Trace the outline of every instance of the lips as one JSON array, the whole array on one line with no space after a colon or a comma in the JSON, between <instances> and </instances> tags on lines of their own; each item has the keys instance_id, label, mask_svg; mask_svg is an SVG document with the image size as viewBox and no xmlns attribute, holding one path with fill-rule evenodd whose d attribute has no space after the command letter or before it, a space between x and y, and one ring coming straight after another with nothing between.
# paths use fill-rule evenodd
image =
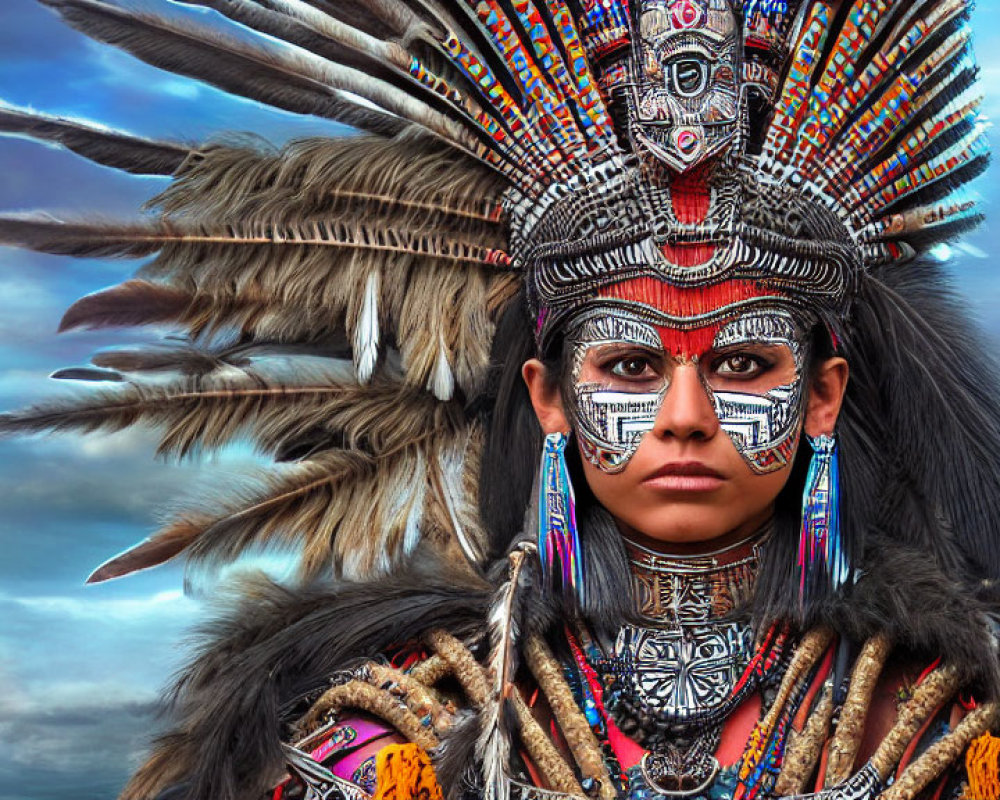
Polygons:
<instances>
[{"instance_id":1,"label":"lips","mask_svg":"<svg viewBox=\"0 0 1000 800\"><path fill-rule=\"evenodd\" d=\"M702 462L692 461L667 463L645 478L642 482L651 488L663 491L680 492L709 492L719 488L726 479L722 474Z\"/></svg>"}]
</instances>

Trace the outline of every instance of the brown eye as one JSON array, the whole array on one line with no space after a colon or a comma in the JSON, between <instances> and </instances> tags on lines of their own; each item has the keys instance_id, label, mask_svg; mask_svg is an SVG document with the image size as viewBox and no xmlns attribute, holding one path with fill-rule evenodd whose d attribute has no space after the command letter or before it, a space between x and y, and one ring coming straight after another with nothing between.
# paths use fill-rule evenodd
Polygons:
<instances>
[{"instance_id":1,"label":"brown eye","mask_svg":"<svg viewBox=\"0 0 1000 800\"><path fill-rule=\"evenodd\" d=\"M632 380L646 379L654 377L654 371L647 358L640 356L631 356L617 360L612 367L611 372L615 376Z\"/></svg>"},{"instance_id":2,"label":"brown eye","mask_svg":"<svg viewBox=\"0 0 1000 800\"><path fill-rule=\"evenodd\" d=\"M736 378L753 378L760 374L766 367L760 359L746 354L733 354L719 359L716 363L714 369L717 374L724 376Z\"/></svg>"}]
</instances>

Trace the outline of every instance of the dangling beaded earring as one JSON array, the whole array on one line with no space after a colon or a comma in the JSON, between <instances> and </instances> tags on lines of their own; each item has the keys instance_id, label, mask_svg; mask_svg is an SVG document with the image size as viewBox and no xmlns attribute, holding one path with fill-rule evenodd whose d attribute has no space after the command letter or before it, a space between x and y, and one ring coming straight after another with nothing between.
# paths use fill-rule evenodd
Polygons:
<instances>
[{"instance_id":1,"label":"dangling beaded earring","mask_svg":"<svg viewBox=\"0 0 1000 800\"><path fill-rule=\"evenodd\" d=\"M575 496L565 457L565 452L569 437L561 432L546 435L541 460L539 485L538 550L546 586L555 588L557 574L563 592L573 592L579 602L583 595L583 575L580 546L576 518Z\"/></svg>"},{"instance_id":2,"label":"dangling beaded earring","mask_svg":"<svg viewBox=\"0 0 1000 800\"><path fill-rule=\"evenodd\" d=\"M841 536L839 510L839 462L835 436L821 436L807 439L813 450L803 496L802 517L798 556L800 571L800 603L812 592L821 573L825 573L833 588L838 589L848 581L849 568Z\"/></svg>"}]
</instances>

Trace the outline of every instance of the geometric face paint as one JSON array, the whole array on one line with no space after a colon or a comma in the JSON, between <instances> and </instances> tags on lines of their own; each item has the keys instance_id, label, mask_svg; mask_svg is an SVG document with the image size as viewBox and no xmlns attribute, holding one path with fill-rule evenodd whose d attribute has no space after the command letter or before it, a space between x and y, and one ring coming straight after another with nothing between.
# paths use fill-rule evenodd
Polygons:
<instances>
[{"instance_id":1,"label":"geometric face paint","mask_svg":"<svg viewBox=\"0 0 1000 800\"><path fill-rule=\"evenodd\" d=\"M746 346L757 347L764 346L787 349L792 355L794 371L787 382L771 387L762 393L729 389L717 390L707 387L721 425L732 440L737 449L755 472L764 474L778 470L787 464L793 451L802 411L807 355L798 327L789 312L776 309L766 312L756 312L742 316L724 325L714 338L713 349L717 352L726 352Z\"/></svg>"},{"instance_id":2,"label":"geometric face paint","mask_svg":"<svg viewBox=\"0 0 1000 800\"><path fill-rule=\"evenodd\" d=\"M679 362L698 365L700 379L722 427L753 471L763 474L785 467L793 450L801 416L807 358L801 329L788 309L758 307L714 324L711 348L704 352L675 357L664 342L676 337L676 331L653 324L619 307L610 313L593 309L570 329L573 352L571 411L584 455L591 463L610 474L622 471L654 424L670 385L672 370Z\"/></svg>"},{"instance_id":3,"label":"geometric face paint","mask_svg":"<svg viewBox=\"0 0 1000 800\"><path fill-rule=\"evenodd\" d=\"M594 358L605 360L630 353L662 354L661 338L655 328L640 320L622 315L603 315L587 318L575 331L572 372L575 425L585 457L608 474L622 472L637 449L643 436L651 429L661 406L667 387L666 381L655 379L645 392L640 381L616 380L613 371L607 379L602 370L588 370ZM594 374L583 375L585 369Z\"/></svg>"}]
</instances>

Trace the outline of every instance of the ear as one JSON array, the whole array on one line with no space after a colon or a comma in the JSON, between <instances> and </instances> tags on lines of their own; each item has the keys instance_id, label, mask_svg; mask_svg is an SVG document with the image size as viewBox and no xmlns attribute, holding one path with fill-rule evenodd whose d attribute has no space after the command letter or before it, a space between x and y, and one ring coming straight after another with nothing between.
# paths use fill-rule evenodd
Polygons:
<instances>
[{"instance_id":1,"label":"ear","mask_svg":"<svg viewBox=\"0 0 1000 800\"><path fill-rule=\"evenodd\" d=\"M539 359L531 359L522 366L522 375L527 387L533 407L543 432L546 435L559 432L568 433L571 428L566 416L559 387L557 382L549 380L546 367Z\"/></svg>"},{"instance_id":2,"label":"ear","mask_svg":"<svg viewBox=\"0 0 1000 800\"><path fill-rule=\"evenodd\" d=\"M849 377L849 369L846 360L840 357L834 357L823 362L816 371L810 383L810 389L804 424L805 433L812 438L822 435L829 435L833 433L841 408Z\"/></svg>"}]
</instances>

